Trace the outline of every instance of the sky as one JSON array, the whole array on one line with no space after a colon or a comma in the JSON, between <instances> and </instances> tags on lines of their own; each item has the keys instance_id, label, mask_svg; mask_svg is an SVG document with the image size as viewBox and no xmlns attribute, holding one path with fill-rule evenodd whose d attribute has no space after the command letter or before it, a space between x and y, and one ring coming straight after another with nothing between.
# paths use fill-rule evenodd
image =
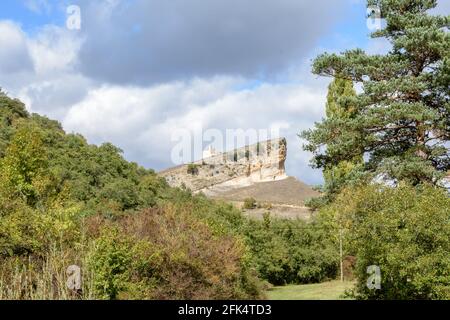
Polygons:
<instances>
[{"instance_id":1,"label":"sky","mask_svg":"<svg viewBox=\"0 0 450 320\"><path fill-rule=\"evenodd\" d=\"M174 138L174 132L195 133L198 128L224 133L228 130L265 130L280 128L279 135L287 138L288 154L286 165L287 173L311 185L322 184L322 172L308 166L312 155L302 150L303 142L296 134L311 127L324 116L328 79L310 74L313 57L324 52L338 52L359 47L371 53L385 52L390 48L386 42L369 38L370 31L366 22L366 6L364 0L98 0L2 0L0 12L0 85L8 94L25 102L28 110L60 121L67 132L82 133L90 143L112 142L123 150L125 158L149 168L160 170L175 165L172 152L179 141ZM448 13L450 1L443 1L438 10ZM201 158L201 150L193 149L193 159ZM203 141L200 148L207 148L208 141Z\"/></svg>"}]
</instances>

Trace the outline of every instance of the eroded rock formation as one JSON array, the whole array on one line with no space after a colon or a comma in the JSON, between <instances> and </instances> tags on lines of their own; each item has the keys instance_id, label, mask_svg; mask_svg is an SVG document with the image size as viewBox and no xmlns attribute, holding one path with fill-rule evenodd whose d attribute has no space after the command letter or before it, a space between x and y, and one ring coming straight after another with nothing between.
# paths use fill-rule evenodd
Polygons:
<instances>
[{"instance_id":1,"label":"eroded rock formation","mask_svg":"<svg viewBox=\"0 0 450 320\"><path fill-rule=\"evenodd\" d=\"M202 191L208 194L214 193L222 188L231 189L229 188L247 186L259 182L279 180L287 177L285 171L285 164L287 148L286 139L281 138L277 139L273 139L223 153L213 155L196 162L165 170L158 174L164 177L170 185L179 187L184 186L194 191Z\"/></svg>"}]
</instances>

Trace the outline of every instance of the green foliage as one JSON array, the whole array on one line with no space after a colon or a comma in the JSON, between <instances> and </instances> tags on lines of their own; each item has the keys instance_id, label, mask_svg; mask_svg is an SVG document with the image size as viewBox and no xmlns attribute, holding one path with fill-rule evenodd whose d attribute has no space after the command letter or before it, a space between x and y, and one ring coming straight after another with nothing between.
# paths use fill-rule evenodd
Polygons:
<instances>
[{"instance_id":1,"label":"green foliage","mask_svg":"<svg viewBox=\"0 0 450 320\"><path fill-rule=\"evenodd\" d=\"M127 289L127 283L129 280L133 256L130 250L131 242L121 234L117 228L103 229L100 237L94 241L92 251L89 256L88 266L94 276L93 285L97 296L104 299L116 299L119 293Z\"/></svg>"},{"instance_id":2,"label":"green foliage","mask_svg":"<svg viewBox=\"0 0 450 320\"><path fill-rule=\"evenodd\" d=\"M343 187L347 184L360 178L360 173L363 169L362 150L357 156L355 152L354 158L350 160L344 160L337 163L329 164L324 167L323 174L325 183L321 190L323 194L320 198L312 199L306 203L311 209L317 209L331 202L339 191ZM326 107L326 114L328 119L344 120L354 118L356 114L356 109L353 103L356 93L353 87L352 81L340 78L336 78L329 84ZM339 148L339 145L335 146L333 141L328 141L327 148L331 153L334 148ZM324 154L328 154L327 150Z\"/></svg>"},{"instance_id":3,"label":"green foliage","mask_svg":"<svg viewBox=\"0 0 450 320\"><path fill-rule=\"evenodd\" d=\"M23 118L28 118L29 115L25 108L24 104L18 100L14 99L10 99L0 88L0 157L4 157L4 153L13 133L14 129L13 129L17 121Z\"/></svg>"},{"instance_id":4,"label":"green foliage","mask_svg":"<svg viewBox=\"0 0 450 320\"><path fill-rule=\"evenodd\" d=\"M352 98L356 97L356 93L353 87L352 81L340 78L336 78L329 84L328 91L326 107L326 116L329 118L351 118L356 113L356 108L352 104Z\"/></svg>"},{"instance_id":5,"label":"green foliage","mask_svg":"<svg viewBox=\"0 0 450 320\"><path fill-rule=\"evenodd\" d=\"M256 208L257 204L256 200L253 198L246 198L244 201L243 208L246 209L252 209Z\"/></svg>"},{"instance_id":6,"label":"green foliage","mask_svg":"<svg viewBox=\"0 0 450 320\"><path fill-rule=\"evenodd\" d=\"M40 192L43 199L51 196L42 194L51 192L56 195L63 193L67 201L78 202L84 206L83 210L86 215L101 212L110 215L118 214L125 210L136 210L149 206L155 205L163 191L169 187L162 178L158 178L153 170L146 170L133 163L127 162L121 155L122 151L109 143L99 146L89 145L81 135L67 134L63 131L59 123L35 114L29 116L21 102L9 98L3 94L0 99L0 131L6 133L0 136L1 143L6 146L0 153L4 155L2 162L3 180L32 205L37 204Z\"/></svg>"},{"instance_id":7,"label":"green foliage","mask_svg":"<svg viewBox=\"0 0 450 320\"><path fill-rule=\"evenodd\" d=\"M2 182L2 186L3 194L8 193L10 197L19 197L31 205L35 205L38 200L40 189L45 186L40 185L46 174L48 160L45 148L39 131L31 126L21 126L13 136L12 140L6 150L6 155L0 162L0 178Z\"/></svg>"},{"instance_id":8,"label":"green foliage","mask_svg":"<svg viewBox=\"0 0 450 320\"><path fill-rule=\"evenodd\" d=\"M188 164L187 169L187 173L193 175L197 175L199 171L198 166L199 165L194 164L190 163L192 164Z\"/></svg>"},{"instance_id":9,"label":"green foliage","mask_svg":"<svg viewBox=\"0 0 450 320\"><path fill-rule=\"evenodd\" d=\"M31 299L38 297L45 298L157 299L244 299L261 297L260 283L251 266L250 253L239 234L243 219L240 211L225 203L216 203L201 196L194 196L187 190L171 188L152 170L146 170L123 159L121 150L108 143L99 147L88 144L82 136L64 133L59 123L37 115L28 115L21 103L2 94L0 98L0 140L0 260L5 261L1 268L0 295L4 297ZM75 252L79 254L76 261L81 266L88 283L79 294L72 295L63 287L53 291L52 274L59 267L58 274L67 267L53 261L49 270L47 260L56 244L60 245L61 263ZM20 270L27 270L31 287L12 294L7 288L16 288L23 274ZM57 278L64 287L64 275ZM142 212L142 208L155 208ZM192 166L194 172L199 168Z\"/></svg>"},{"instance_id":10,"label":"green foliage","mask_svg":"<svg viewBox=\"0 0 450 320\"><path fill-rule=\"evenodd\" d=\"M262 278L273 284L278 285L293 283L313 283L335 278L337 274L339 257L338 246L330 237L324 225L319 221L308 223L302 220L294 220L272 219L267 215L263 221L257 221L249 220L245 230L246 240L253 255L255 267Z\"/></svg>"},{"instance_id":11,"label":"green foliage","mask_svg":"<svg viewBox=\"0 0 450 320\"><path fill-rule=\"evenodd\" d=\"M197 218L189 207L177 208L172 206L157 210L150 210L124 217L113 223L113 227L107 227L101 231L101 236L95 242L94 249L89 259L94 278L94 283L97 296L108 299L122 298L133 299L244 299L260 297L260 288L257 280L250 270L245 246L238 240L225 234L217 234L205 223Z\"/></svg>"},{"instance_id":12,"label":"green foliage","mask_svg":"<svg viewBox=\"0 0 450 320\"><path fill-rule=\"evenodd\" d=\"M356 114L356 109L352 103L352 101L356 96L352 81L336 77L330 85L327 98L326 113L328 118L341 119L346 119L353 118ZM355 172L358 172L361 168L360 164L362 163L362 151L359 156L351 161L344 160L331 167L326 167L324 170L324 177L325 183L324 190L327 198L332 199L336 193L338 193L340 189L344 185L355 176ZM330 141L328 147L332 149L334 147Z\"/></svg>"},{"instance_id":13,"label":"green foliage","mask_svg":"<svg viewBox=\"0 0 450 320\"><path fill-rule=\"evenodd\" d=\"M8 203L3 197L1 207L0 232L0 255L5 256L10 256L16 254L20 254L37 251L42 249L44 239L43 238L46 234L46 232L41 215L30 208L22 201L18 200Z\"/></svg>"},{"instance_id":14,"label":"green foliage","mask_svg":"<svg viewBox=\"0 0 450 320\"><path fill-rule=\"evenodd\" d=\"M273 284L298 283L309 283L318 282L328 279L334 279L337 273L339 256L337 239L332 236L334 229L321 220L315 219L311 223L300 220L291 220L273 219L266 215L264 220L255 220L244 217L240 211L228 203L212 201L201 195L195 196L178 193L169 201L185 208L190 208L193 214L205 221L214 233L220 235L232 235L242 240L248 246L248 257L251 267L257 271L259 277Z\"/></svg>"},{"instance_id":15,"label":"green foliage","mask_svg":"<svg viewBox=\"0 0 450 320\"><path fill-rule=\"evenodd\" d=\"M8 256L45 250L51 241L56 239L60 231L59 227L64 228L72 223L59 223L66 220L68 211L60 210L57 203L57 195L54 189L54 179L48 169L48 160L47 151L44 145L40 131L35 126L21 123L15 131L5 151L5 155L0 161L0 255Z\"/></svg>"},{"instance_id":16,"label":"green foliage","mask_svg":"<svg viewBox=\"0 0 450 320\"><path fill-rule=\"evenodd\" d=\"M414 187L407 185L391 188L378 185L370 185L365 187L355 187L345 190L337 199L333 205L324 210L322 214L332 216L336 224L344 228L347 251L356 256L357 263L355 272L358 282L355 294L358 299L450 299L450 200L446 191L427 185ZM371 265L379 266L381 273L381 290L370 290L366 285L369 275L366 268Z\"/></svg>"},{"instance_id":17,"label":"green foliage","mask_svg":"<svg viewBox=\"0 0 450 320\"><path fill-rule=\"evenodd\" d=\"M413 184L427 182L436 184L450 168L450 158L448 146L450 127L449 73L450 53L449 16L428 15L427 10L435 7L437 2L428 0L370 0L367 4L380 6L382 17L386 22L385 28L372 34L373 38L384 37L392 44L392 49L387 55L369 55L359 49L347 51L340 55L324 53L314 60L313 70L315 74L350 80L362 84L363 93L345 100L346 104L355 108L355 114L351 117L330 117L317 124L315 129L302 133L309 143L304 148L314 153L313 165L324 169L333 167L343 161L352 162L364 153L367 160L364 166L364 173L374 176L381 174L390 179L403 180Z\"/></svg>"}]
</instances>

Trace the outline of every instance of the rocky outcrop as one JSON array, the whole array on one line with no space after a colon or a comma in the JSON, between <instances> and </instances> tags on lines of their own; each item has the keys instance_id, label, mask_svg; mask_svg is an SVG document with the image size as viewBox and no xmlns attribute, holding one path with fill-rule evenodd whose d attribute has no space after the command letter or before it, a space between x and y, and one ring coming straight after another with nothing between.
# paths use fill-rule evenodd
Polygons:
<instances>
[{"instance_id":1,"label":"rocky outcrop","mask_svg":"<svg viewBox=\"0 0 450 320\"><path fill-rule=\"evenodd\" d=\"M162 171L158 174L163 176L171 186L179 187L184 186L195 192L201 191L211 195L224 189L247 186L259 182L274 181L287 178L285 171L285 164L287 148L286 139L281 138L277 139L273 139L223 153L215 154L208 153L209 157L193 163L176 167Z\"/></svg>"}]
</instances>

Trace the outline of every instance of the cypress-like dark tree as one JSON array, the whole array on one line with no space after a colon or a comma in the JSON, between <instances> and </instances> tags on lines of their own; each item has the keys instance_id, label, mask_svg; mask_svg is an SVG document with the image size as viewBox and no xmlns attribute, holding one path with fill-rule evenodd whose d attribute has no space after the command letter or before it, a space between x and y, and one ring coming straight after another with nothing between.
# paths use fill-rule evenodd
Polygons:
<instances>
[{"instance_id":1,"label":"cypress-like dark tree","mask_svg":"<svg viewBox=\"0 0 450 320\"><path fill-rule=\"evenodd\" d=\"M355 106L351 103L356 96L352 81L342 78L337 77L329 84L326 107L326 115L328 119L343 120L353 118L357 115ZM352 159L343 160L336 164L332 163L324 167L323 174L325 183L322 189L324 193L321 203L327 203L333 199L335 195L339 192L342 186L345 185L346 181L352 179L355 171L358 171L359 167L362 163L362 151ZM332 149L333 147L333 143L331 140L328 146Z\"/></svg>"},{"instance_id":2,"label":"cypress-like dark tree","mask_svg":"<svg viewBox=\"0 0 450 320\"><path fill-rule=\"evenodd\" d=\"M356 96L352 81L342 78L335 78L330 84L328 88L327 100L326 107L326 114L327 118L349 118L353 116L355 112L355 107L348 103L348 98Z\"/></svg>"},{"instance_id":3,"label":"cypress-like dark tree","mask_svg":"<svg viewBox=\"0 0 450 320\"><path fill-rule=\"evenodd\" d=\"M380 7L381 18L385 20L385 27L371 34L373 38L385 37L393 46L387 55L369 55L359 49L346 51L340 55L324 53L316 58L313 65L313 73L320 75L347 79L362 84L362 93L353 98L348 98L346 102L356 107L355 116L346 118L328 118L316 124L315 128L302 134L309 142L303 148L314 153L313 166L320 168L332 167L343 161L350 161L360 156L361 152L365 155L364 173L381 176L389 179L404 180L417 184L424 182L437 183L450 167L449 142L450 132L450 107L449 96L450 74L450 38L449 34L450 16L430 15L427 11L437 6L437 0L368 0L368 5Z\"/></svg>"}]
</instances>

